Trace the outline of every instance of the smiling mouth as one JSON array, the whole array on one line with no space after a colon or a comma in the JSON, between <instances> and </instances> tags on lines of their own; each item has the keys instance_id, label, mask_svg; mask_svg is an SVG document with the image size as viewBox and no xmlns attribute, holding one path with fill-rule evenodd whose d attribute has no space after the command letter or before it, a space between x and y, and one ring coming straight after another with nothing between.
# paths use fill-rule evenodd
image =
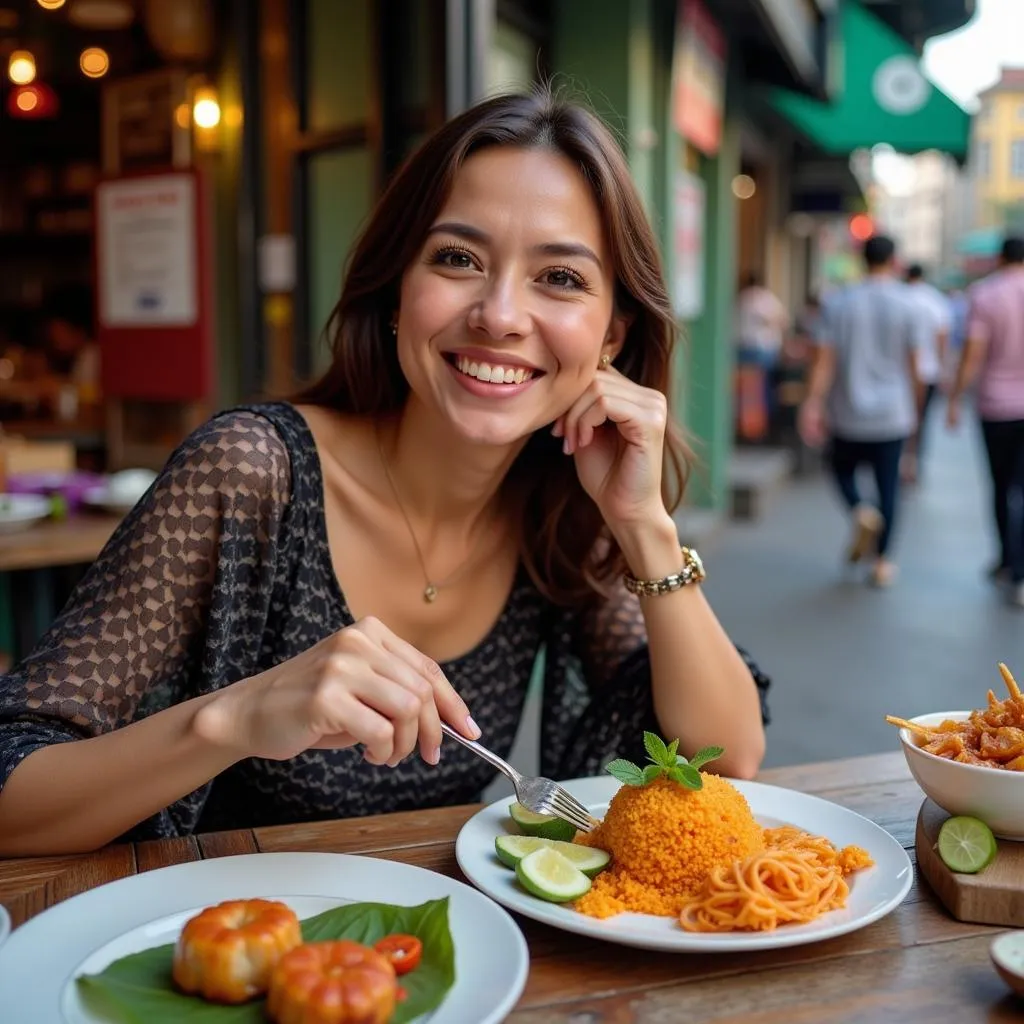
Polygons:
<instances>
[{"instance_id":1,"label":"smiling mouth","mask_svg":"<svg viewBox=\"0 0 1024 1024\"><path fill-rule=\"evenodd\" d=\"M460 373L478 380L495 384L520 384L533 378L542 375L543 371L480 361L456 354L445 356L449 363L457 369Z\"/></svg>"}]
</instances>

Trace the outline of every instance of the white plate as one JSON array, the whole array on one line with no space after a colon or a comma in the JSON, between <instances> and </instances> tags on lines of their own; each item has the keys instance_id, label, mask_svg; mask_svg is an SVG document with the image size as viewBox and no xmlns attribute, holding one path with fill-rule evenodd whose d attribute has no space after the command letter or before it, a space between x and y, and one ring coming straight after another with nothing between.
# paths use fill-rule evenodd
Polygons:
<instances>
[{"instance_id":1,"label":"white plate","mask_svg":"<svg viewBox=\"0 0 1024 1024\"><path fill-rule=\"evenodd\" d=\"M0 903L0 944L1 946L10 932L11 926L11 919L5 907Z\"/></svg>"},{"instance_id":2,"label":"white plate","mask_svg":"<svg viewBox=\"0 0 1024 1024\"><path fill-rule=\"evenodd\" d=\"M50 501L41 495L27 494L0 494L0 533L14 533L25 529L46 518L50 512Z\"/></svg>"},{"instance_id":3,"label":"white plate","mask_svg":"<svg viewBox=\"0 0 1024 1024\"><path fill-rule=\"evenodd\" d=\"M137 502L137 498L125 499L112 494L108 490L106 486L89 487L82 495L82 502L87 506L97 509L117 514L126 514L132 510Z\"/></svg>"},{"instance_id":4,"label":"white plate","mask_svg":"<svg viewBox=\"0 0 1024 1024\"><path fill-rule=\"evenodd\" d=\"M460 831L455 854L463 873L481 890L513 911L563 930L629 946L670 951L730 952L785 947L820 941L860 929L892 911L904 899L913 881L912 863L901 845L881 827L852 811L814 796L754 782L733 781L762 826L790 824L828 838L838 847L854 844L866 848L876 865L849 877L850 891L846 908L828 913L806 925L784 925L771 932L691 933L682 930L674 918L629 913L599 920L529 895L517 883L514 873L500 863L494 852L495 836L509 831L508 798L495 802L471 818ZM564 786L597 816L602 818L620 782L609 776L564 782Z\"/></svg>"},{"instance_id":5,"label":"white plate","mask_svg":"<svg viewBox=\"0 0 1024 1024\"><path fill-rule=\"evenodd\" d=\"M136 875L89 890L49 909L15 930L0 951L0 1020L38 1024L95 1024L102 1019L90 1013L78 998L75 977L84 971L97 972L119 957L170 941L191 911L227 899L265 896L289 903L301 917L347 903L367 901L411 905L449 896L449 919L456 955L456 981L440 1008L420 1019L435 1024L497 1024L512 1010L526 982L529 960L525 939L508 913L465 884L422 868L381 859L329 853L270 853L219 858L177 865Z\"/></svg>"}]
</instances>

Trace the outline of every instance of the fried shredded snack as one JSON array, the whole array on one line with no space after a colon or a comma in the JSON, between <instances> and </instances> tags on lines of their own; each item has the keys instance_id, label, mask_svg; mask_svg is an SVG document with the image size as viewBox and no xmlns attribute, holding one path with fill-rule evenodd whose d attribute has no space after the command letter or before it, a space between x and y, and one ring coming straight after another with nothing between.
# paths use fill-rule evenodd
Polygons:
<instances>
[{"instance_id":1,"label":"fried shredded snack","mask_svg":"<svg viewBox=\"0 0 1024 1024\"><path fill-rule=\"evenodd\" d=\"M959 762L985 767L1015 771L1024 771L1024 695L1007 666L1000 663L999 668L1010 697L1000 701L991 689L987 692L987 707L982 710L973 710L966 721L946 720L936 727L928 727L887 714L886 721L890 724L907 729L920 738L919 747L927 752Z\"/></svg>"}]
</instances>

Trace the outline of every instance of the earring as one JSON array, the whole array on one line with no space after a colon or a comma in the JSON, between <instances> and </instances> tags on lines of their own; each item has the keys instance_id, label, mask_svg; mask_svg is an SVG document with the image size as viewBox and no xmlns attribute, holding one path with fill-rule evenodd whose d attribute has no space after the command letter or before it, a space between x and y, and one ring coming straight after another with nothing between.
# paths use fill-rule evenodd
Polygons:
<instances>
[{"instance_id":1,"label":"earring","mask_svg":"<svg viewBox=\"0 0 1024 1024\"><path fill-rule=\"evenodd\" d=\"M390 325L391 333L395 336L397 336L398 325L396 321L392 321Z\"/></svg>"},{"instance_id":2,"label":"earring","mask_svg":"<svg viewBox=\"0 0 1024 1024\"><path fill-rule=\"evenodd\" d=\"M599 365L600 369L605 370L609 367L611 360L611 356L606 353L601 356L599 361Z\"/></svg>"}]
</instances>

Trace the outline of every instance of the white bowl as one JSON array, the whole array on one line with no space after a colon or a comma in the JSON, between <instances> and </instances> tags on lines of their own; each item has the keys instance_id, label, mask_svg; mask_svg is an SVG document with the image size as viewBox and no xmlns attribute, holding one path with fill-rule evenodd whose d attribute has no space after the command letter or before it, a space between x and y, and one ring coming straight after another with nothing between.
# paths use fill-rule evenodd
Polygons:
<instances>
[{"instance_id":1,"label":"white bowl","mask_svg":"<svg viewBox=\"0 0 1024 1024\"><path fill-rule=\"evenodd\" d=\"M901 727L899 734L906 760L916 781L932 801L950 814L974 816L985 822L999 838L1024 842L1024 773L961 763L929 753L920 748L909 730ZM970 716L969 710L921 715L908 720L912 723L933 727L948 719L962 722Z\"/></svg>"},{"instance_id":2,"label":"white bowl","mask_svg":"<svg viewBox=\"0 0 1024 1024\"><path fill-rule=\"evenodd\" d=\"M32 494L0 494L0 534L5 534L19 532L47 518L50 513L50 501L44 496Z\"/></svg>"},{"instance_id":3,"label":"white bowl","mask_svg":"<svg viewBox=\"0 0 1024 1024\"><path fill-rule=\"evenodd\" d=\"M1024 930L1004 932L994 940L990 947L990 956L999 974L1018 995L1024 996Z\"/></svg>"}]
</instances>

